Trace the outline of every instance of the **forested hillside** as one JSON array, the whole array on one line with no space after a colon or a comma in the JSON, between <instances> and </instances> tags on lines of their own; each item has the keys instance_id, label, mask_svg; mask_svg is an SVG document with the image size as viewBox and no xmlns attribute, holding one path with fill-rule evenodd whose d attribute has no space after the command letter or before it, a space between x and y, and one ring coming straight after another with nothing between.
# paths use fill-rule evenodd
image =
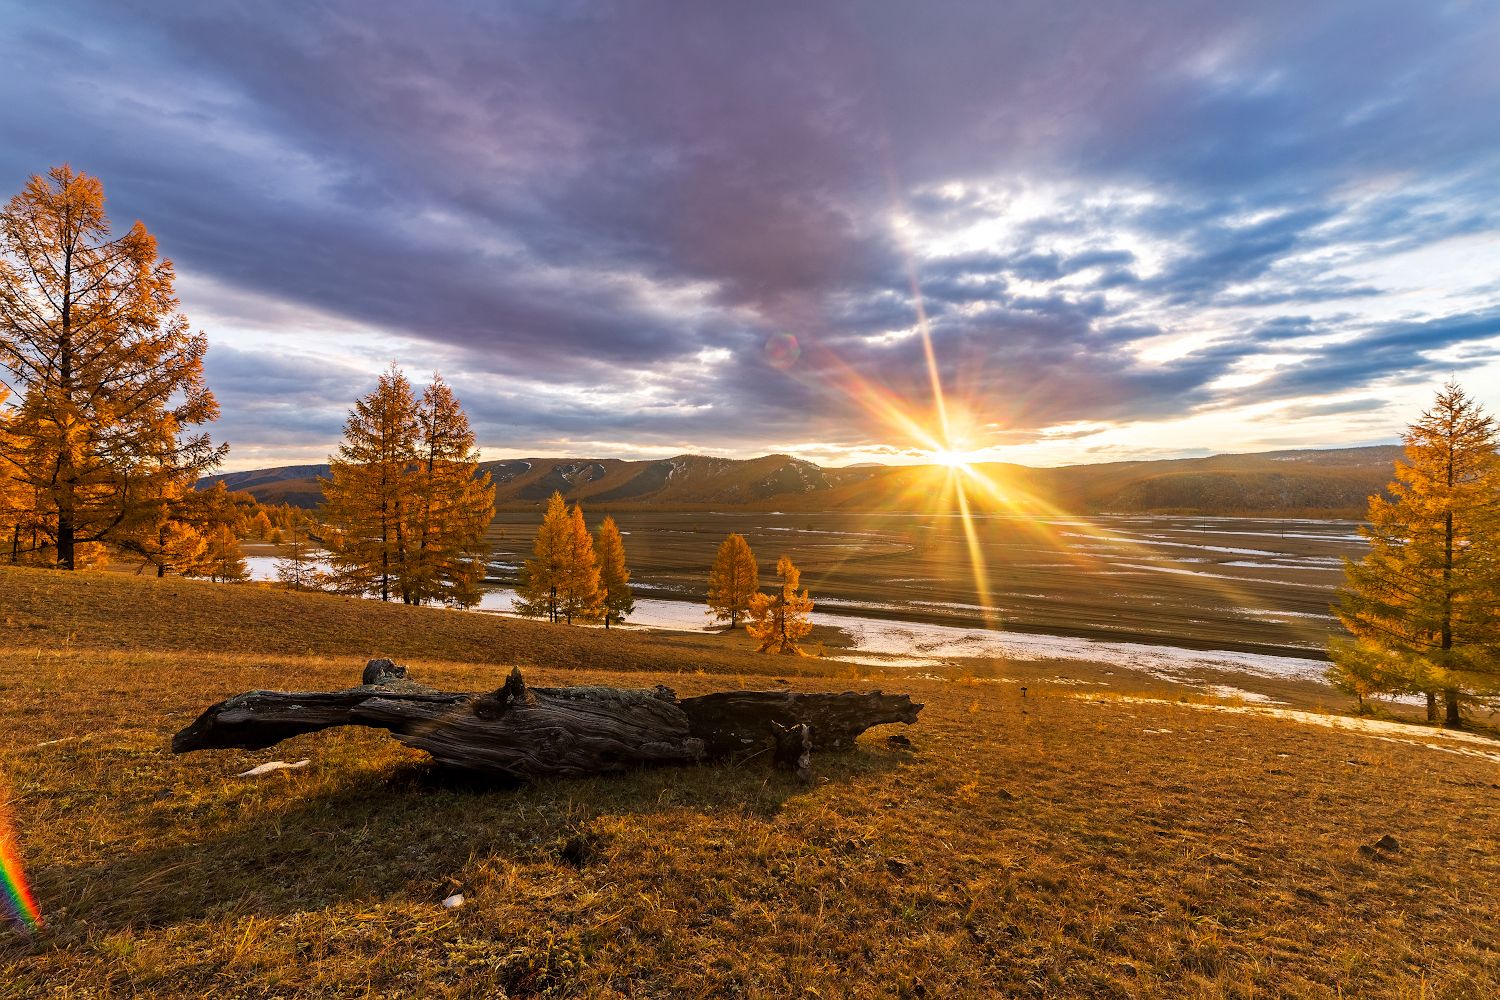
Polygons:
<instances>
[{"instance_id":1,"label":"forested hillside","mask_svg":"<svg viewBox=\"0 0 1500 1000\"><path fill-rule=\"evenodd\" d=\"M997 464L974 467L1009 505L1022 510L1205 513L1313 513L1360 516L1368 495L1383 489L1401 452L1396 445L1364 448L1290 451L1184 459L1078 465L1047 469ZM483 463L497 487L496 502L503 508L539 507L553 491L596 508L709 506L799 510L899 510L930 505L950 470L930 466L825 468L781 454L747 460L687 455L661 460L538 458ZM289 503L311 508L322 501L317 478L329 474L326 464L229 473L204 479L200 487L223 481L229 489L246 491L266 503ZM999 506L999 500L980 487L969 493L982 506Z\"/></svg>"}]
</instances>

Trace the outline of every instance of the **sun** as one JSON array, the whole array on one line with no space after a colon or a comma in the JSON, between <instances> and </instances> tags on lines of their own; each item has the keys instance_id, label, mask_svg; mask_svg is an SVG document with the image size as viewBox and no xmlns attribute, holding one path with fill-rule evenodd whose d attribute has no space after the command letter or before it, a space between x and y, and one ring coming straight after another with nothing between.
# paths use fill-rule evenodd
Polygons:
<instances>
[{"instance_id":1,"label":"sun","mask_svg":"<svg viewBox=\"0 0 1500 1000\"><path fill-rule=\"evenodd\" d=\"M970 466L969 456L961 452L944 449L937 449L928 452L926 456L935 464L956 470L964 470Z\"/></svg>"}]
</instances>

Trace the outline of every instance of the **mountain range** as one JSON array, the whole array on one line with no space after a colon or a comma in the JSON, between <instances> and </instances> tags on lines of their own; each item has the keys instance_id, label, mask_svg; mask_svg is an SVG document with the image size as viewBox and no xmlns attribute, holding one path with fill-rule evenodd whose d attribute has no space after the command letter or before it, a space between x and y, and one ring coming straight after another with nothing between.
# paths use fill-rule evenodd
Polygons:
<instances>
[{"instance_id":1,"label":"mountain range","mask_svg":"<svg viewBox=\"0 0 1500 1000\"><path fill-rule=\"evenodd\" d=\"M998 463L975 465L967 473L938 466L869 466L827 468L782 454L742 460L693 455L656 460L538 458L492 461L480 465L495 481L497 507L523 510L542 504L553 491L597 509L681 509L738 507L805 511L927 510L945 495L944 484L949 476L970 480L969 498L983 509L1010 505L1023 511L1194 513L1198 514L1309 514L1363 516L1368 495L1380 491L1392 478L1392 463L1402 454L1399 446L1283 451L1184 459L1133 461L1044 468ZM222 480L229 489L249 493L265 504L287 503L311 509L322 502L317 478L329 475L327 464L293 466L219 474L200 481L201 488ZM1004 503L978 483L979 478L996 485Z\"/></svg>"}]
</instances>

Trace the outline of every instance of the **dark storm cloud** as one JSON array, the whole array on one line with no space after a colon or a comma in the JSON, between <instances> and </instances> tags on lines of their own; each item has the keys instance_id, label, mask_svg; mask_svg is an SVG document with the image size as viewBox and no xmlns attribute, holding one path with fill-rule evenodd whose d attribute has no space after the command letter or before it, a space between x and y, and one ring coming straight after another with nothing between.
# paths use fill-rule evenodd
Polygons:
<instances>
[{"instance_id":1,"label":"dark storm cloud","mask_svg":"<svg viewBox=\"0 0 1500 1000\"><path fill-rule=\"evenodd\" d=\"M1288 212L1262 222L1236 227L1213 224L1201 226L1195 231L1191 249L1176 266L1151 284L1153 289L1165 293L1170 301L1177 304L1198 302L1230 285L1261 279L1277 262L1304 246L1308 231L1332 218L1336 212L1329 208L1310 208Z\"/></svg>"},{"instance_id":2,"label":"dark storm cloud","mask_svg":"<svg viewBox=\"0 0 1500 1000\"><path fill-rule=\"evenodd\" d=\"M1362 386L1377 382L1395 384L1429 382L1459 372L1478 363L1500 358L1500 348L1484 346L1482 342L1500 337L1500 308L1479 313L1457 315L1424 322L1386 324L1363 333L1304 360L1279 370L1270 378L1236 395L1245 401L1290 398L1338 386Z\"/></svg>"},{"instance_id":3,"label":"dark storm cloud","mask_svg":"<svg viewBox=\"0 0 1500 1000\"><path fill-rule=\"evenodd\" d=\"M205 362L205 375L221 407L221 419L214 436L237 443L326 445L339 437L349 401L371 389L372 380L358 370L292 357L282 357L220 345L211 348Z\"/></svg>"},{"instance_id":4,"label":"dark storm cloud","mask_svg":"<svg viewBox=\"0 0 1500 1000\"><path fill-rule=\"evenodd\" d=\"M1484 337L1458 321L1372 327L1353 308L1387 293L1378 281L1330 273L1330 266L1495 230L1500 178L1496 15L1484 5L1368 4L1310 10L1303 4L1096 3L792 4L545 3L409 5L348 0L275 11L262 5L102 4L0 12L0 57L8 65L0 187L64 159L103 178L117 217L145 219L198 291L184 306L248 328L327 322L329 351L339 327L421 344L398 357L415 374L440 364L461 391L487 446L570 438L744 449L773 439L862 443L881 438L841 373L921 403L928 393L920 342L911 336L920 291L947 382L1014 431L1073 421L1168 417L1236 401L1360 388L1400 372L1427 376L1435 349ZM209 371L234 441L328 445L361 378L237 340L210 353ZM1334 342L1248 391L1212 388L1238 364L1299 337L1356 336L1357 352ZM1202 310L1233 310L1226 335L1171 362L1145 363L1134 347ZM938 250L897 233L900 214L936 235L999 221L1008 235L982 250ZM1006 191L1054 186L1046 211L1025 217ZM771 365L766 338L789 331L801 356ZM1331 302L1349 319L1309 311Z\"/></svg>"}]
</instances>

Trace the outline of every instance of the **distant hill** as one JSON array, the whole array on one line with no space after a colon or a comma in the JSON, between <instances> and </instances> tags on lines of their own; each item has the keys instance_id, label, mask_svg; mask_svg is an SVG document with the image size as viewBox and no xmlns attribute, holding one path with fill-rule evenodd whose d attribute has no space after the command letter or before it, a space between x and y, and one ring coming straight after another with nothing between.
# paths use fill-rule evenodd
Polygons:
<instances>
[{"instance_id":1,"label":"distant hill","mask_svg":"<svg viewBox=\"0 0 1500 1000\"><path fill-rule=\"evenodd\" d=\"M317 481L318 477L325 477L330 473L328 464L316 464L227 473L205 477L197 485L201 490L222 480L228 490L250 493L260 502L268 504L289 504L309 509L317 507L322 501L322 493Z\"/></svg>"},{"instance_id":2,"label":"distant hill","mask_svg":"<svg viewBox=\"0 0 1500 1000\"><path fill-rule=\"evenodd\" d=\"M1187 459L1123 462L1043 468L995 463L975 467L977 472L998 485L1009 506L1022 510L1215 514L1362 514L1368 495L1383 489L1402 450L1396 445L1358 448L1286 451ZM938 495L949 470L938 467L864 465L829 469L782 454L744 460L686 455L660 460L537 458L483 463L497 485L497 504L503 508L527 508L541 504L555 490L597 508L699 508L744 507L785 510L926 510ZM322 501L317 477L328 475L328 465L305 465L222 474L201 480L200 488L222 480L229 489L247 492L263 502L315 507ZM981 499L981 506L999 506Z\"/></svg>"}]
</instances>

